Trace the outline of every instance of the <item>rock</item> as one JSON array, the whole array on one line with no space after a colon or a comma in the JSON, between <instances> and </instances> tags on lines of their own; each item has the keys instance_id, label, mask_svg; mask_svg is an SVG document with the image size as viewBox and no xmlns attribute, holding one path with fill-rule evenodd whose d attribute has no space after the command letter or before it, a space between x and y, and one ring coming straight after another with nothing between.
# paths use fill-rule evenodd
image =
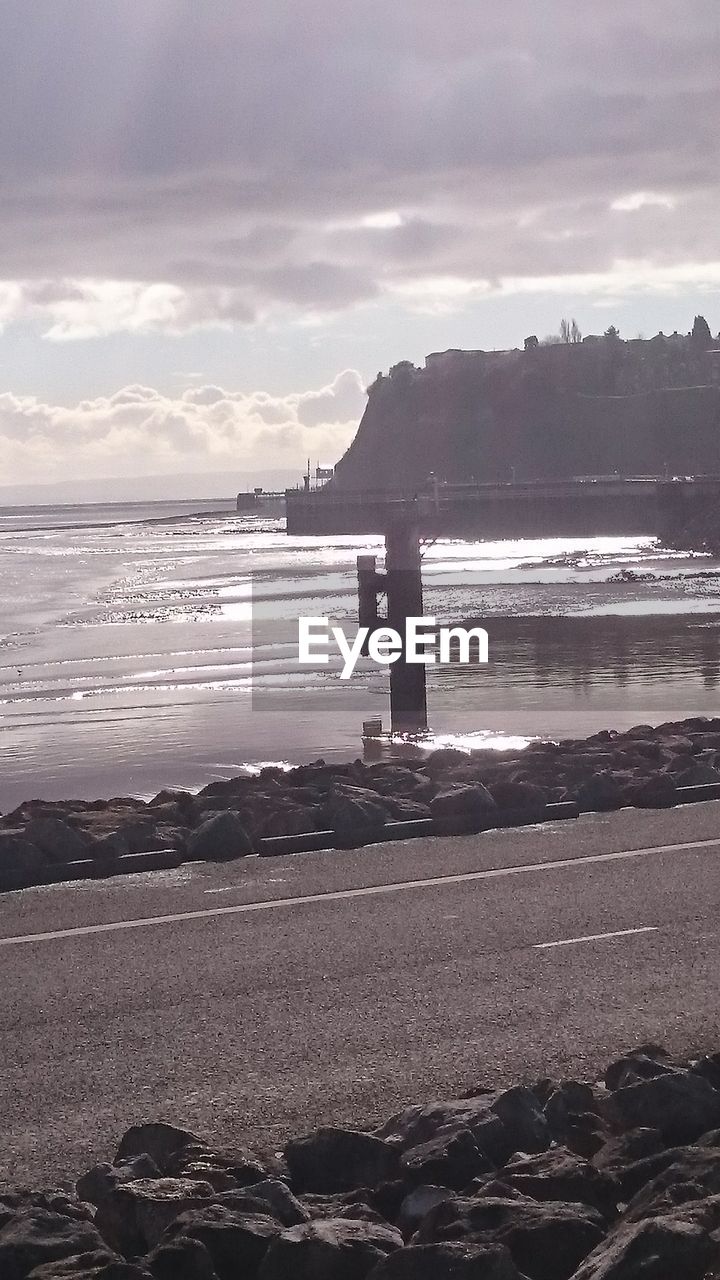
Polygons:
<instances>
[{"instance_id":1,"label":"rock","mask_svg":"<svg viewBox=\"0 0 720 1280\"><path fill-rule=\"evenodd\" d=\"M414 1245L393 1253L371 1271L368 1280L523 1280L512 1259L510 1252L503 1245L466 1245L459 1242L433 1245Z\"/></svg>"},{"instance_id":2,"label":"rock","mask_svg":"<svg viewBox=\"0 0 720 1280\"><path fill-rule=\"evenodd\" d=\"M14 1191L10 1190L0 1193L0 1225L4 1225L16 1214L40 1210L78 1221L92 1223L94 1219L92 1206L63 1191L32 1191L23 1189Z\"/></svg>"},{"instance_id":3,"label":"rock","mask_svg":"<svg viewBox=\"0 0 720 1280\"><path fill-rule=\"evenodd\" d=\"M64 863L86 859L89 855L91 840L85 833L74 828L58 817L38 817L29 822L25 830L25 837L45 854L49 861L55 863Z\"/></svg>"},{"instance_id":4,"label":"rock","mask_svg":"<svg viewBox=\"0 0 720 1280\"><path fill-rule=\"evenodd\" d=\"M618 1089L612 1095L613 1103L628 1126L657 1128L667 1143L688 1143L712 1129L720 1126L720 1095L703 1077L685 1072L661 1075Z\"/></svg>"},{"instance_id":5,"label":"rock","mask_svg":"<svg viewBox=\"0 0 720 1280\"><path fill-rule=\"evenodd\" d=\"M47 859L40 849L29 841L25 836L23 830L0 830L0 873L7 871L17 871L28 875L32 875L43 870L47 865Z\"/></svg>"},{"instance_id":6,"label":"rock","mask_svg":"<svg viewBox=\"0 0 720 1280\"><path fill-rule=\"evenodd\" d=\"M618 781L612 773L606 771L598 773L584 781L578 789L576 797L579 808L582 812L595 811L609 811L619 809L623 802L622 790Z\"/></svg>"},{"instance_id":7,"label":"rock","mask_svg":"<svg viewBox=\"0 0 720 1280\"><path fill-rule=\"evenodd\" d=\"M466 1127L470 1130L480 1151L496 1166L502 1165L514 1151L534 1152L544 1150L550 1145L550 1132L539 1101L532 1091L522 1086L499 1093L485 1093L470 1098L410 1107L392 1117L376 1132L377 1136L387 1139L404 1151L428 1141L438 1133Z\"/></svg>"},{"instance_id":8,"label":"rock","mask_svg":"<svg viewBox=\"0 0 720 1280\"><path fill-rule=\"evenodd\" d=\"M392 820L399 821L413 821L427 819L432 815L428 804L409 799L396 799L390 801Z\"/></svg>"},{"instance_id":9,"label":"rock","mask_svg":"<svg viewBox=\"0 0 720 1280\"><path fill-rule=\"evenodd\" d=\"M720 1249L700 1227L686 1223L660 1218L649 1221L621 1226L591 1253L575 1273L573 1280L704 1280L707 1268L720 1257Z\"/></svg>"},{"instance_id":10,"label":"rock","mask_svg":"<svg viewBox=\"0 0 720 1280\"><path fill-rule=\"evenodd\" d=\"M44 1263L33 1269L29 1274L28 1280L150 1280L150 1272L143 1267L127 1262L119 1257L106 1251L96 1251L91 1253L77 1254L61 1261Z\"/></svg>"},{"instance_id":11,"label":"rock","mask_svg":"<svg viewBox=\"0 0 720 1280\"><path fill-rule=\"evenodd\" d=\"M476 1177L486 1172L494 1171L494 1166L480 1150L470 1129L466 1127L452 1127L447 1130L441 1130L426 1142L410 1148L403 1153L401 1160L402 1171L409 1181L419 1183L434 1183L460 1191Z\"/></svg>"},{"instance_id":12,"label":"rock","mask_svg":"<svg viewBox=\"0 0 720 1280\"><path fill-rule=\"evenodd\" d=\"M488 789L479 782L472 785L455 784L444 790L439 791L429 804L432 818L448 818L461 817L482 820L497 814L497 806Z\"/></svg>"},{"instance_id":13,"label":"rock","mask_svg":"<svg viewBox=\"0 0 720 1280\"><path fill-rule=\"evenodd\" d=\"M79 1178L76 1184L77 1194L80 1200L97 1206L101 1204L115 1188L125 1182L146 1178L156 1178L160 1176L160 1171L149 1155L143 1154L120 1165L103 1164L95 1166Z\"/></svg>"},{"instance_id":14,"label":"rock","mask_svg":"<svg viewBox=\"0 0 720 1280\"><path fill-rule=\"evenodd\" d=\"M167 1227L181 1214L191 1209L204 1206L214 1193L212 1186L207 1182L172 1178L141 1179L114 1187L98 1207L95 1223L107 1243L127 1257L135 1257L154 1247L160 1240Z\"/></svg>"},{"instance_id":15,"label":"rock","mask_svg":"<svg viewBox=\"0 0 720 1280\"><path fill-rule=\"evenodd\" d=\"M678 800L676 781L669 773L657 773L629 790L628 802L640 808L664 808L674 806Z\"/></svg>"},{"instance_id":16,"label":"rock","mask_svg":"<svg viewBox=\"0 0 720 1280\"><path fill-rule=\"evenodd\" d=\"M343 784L334 784L326 802L326 820L330 827L340 834L348 836L361 835L380 831L390 816L390 807L384 797L369 789Z\"/></svg>"},{"instance_id":17,"label":"rock","mask_svg":"<svg viewBox=\"0 0 720 1280\"><path fill-rule=\"evenodd\" d=\"M105 1243L92 1223L67 1217L41 1209L29 1209L13 1215L0 1229L0 1277L4 1280L25 1280L33 1269L43 1263L59 1261L79 1254L106 1251Z\"/></svg>"},{"instance_id":18,"label":"rock","mask_svg":"<svg viewBox=\"0 0 720 1280\"><path fill-rule=\"evenodd\" d=\"M188 859L202 861L225 860L245 856L253 852L252 842L237 813L232 810L227 810L208 819L188 836L187 843Z\"/></svg>"},{"instance_id":19,"label":"rock","mask_svg":"<svg viewBox=\"0 0 720 1280\"><path fill-rule=\"evenodd\" d=\"M703 1057L693 1064L690 1069L692 1074L696 1074L706 1079L716 1090L720 1091L720 1054L715 1054L708 1055Z\"/></svg>"},{"instance_id":20,"label":"rock","mask_svg":"<svg viewBox=\"0 0 720 1280\"><path fill-rule=\"evenodd\" d=\"M308 1215L310 1220L320 1220L340 1218L350 1218L387 1225L387 1220L371 1202L374 1198L373 1194L368 1188L352 1192L332 1195L303 1195L302 1204Z\"/></svg>"},{"instance_id":21,"label":"rock","mask_svg":"<svg viewBox=\"0 0 720 1280\"><path fill-rule=\"evenodd\" d=\"M115 859L130 854L130 846L128 842L120 832L116 831L100 837L93 839L88 854L95 860L111 863Z\"/></svg>"},{"instance_id":22,"label":"rock","mask_svg":"<svg viewBox=\"0 0 720 1280\"><path fill-rule=\"evenodd\" d=\"M312 808L295 805L287 805L269 814L258 822L256 829L256 835L260 838L272 837L286 835L302 835L316 831L321 828L321 808Z\"/></svg>"},{"instance_id":23,"label":"rock","mask_svg":"<svg viewBox=\"0 0 720 1280\"><path fill-rule=\"evenodd\" d=\"M163 1176L169 1176L177 1172L179 1165L190 1150L195 1155L209 1150L203 1140L194 1134L178 1127L159 1122L135 1125L126 1131L118 1147L114 1162L114 1167L121 1167L144 1155L149 1156Z\"/></svg>"},{"instance_id":24,"label":"rock","mask_svg":"<svg viewBox=\"0 0 720 1280\"><path fill-rule=\"evenodd\" d=\"M650 1128L636 1128L628 1131L624 1134L609 1138L593 1158L592 1163L598 1168L612 1172L621 1171L635 1163L657 1155L665 1150L665 1146L658 1130Z\"/></svg>"},{"instance_id":25,"label":"rock","mask_svg":"<svg viewBox=\"0 0 720 1280\"><path fill-rule=\"evenodd\" d=\"M423 800L428 794L428 779L424 774L404 766L388 764L382 764L368 769L374 789L381 794L389 797L395 801L398 797L417 799L419 792Z\"/></svg>"},{"instance_id":26,"label":"rock","mask_svg":"<svg viewBox=\"0 0 720 1280\"><path fill-rule=\"evenodd\" d=\"M240 1190L227 1193L217 1197L215 1201L237 1210L252 1206L252 1211L269 1213L284 1227L296 1225L309 1220L310 1215L297 1198L292 1193L286 1183L278 1179L266 1179L249 1185Z\"/></svg>"},{"instance_id":27,"label":"rock","mask_svg":"<svg viewBox=\"0 0 720 1280\"><path fill-rule=\"evenodd\" d=\"M676 1068L672 1065L666 1052L658 1046L647 1046L630 1053L611 1063L605 1071L604 1080L607 1089L612 1091L629 1084L636 1083L643 1079L651 1079L661 1075L672 1074Z\"/></svg>"},{"instance_id":28,"label":"rock","mask_svg":"<svg viewBox=\"0 0 720 1280\"><path fill-rule=\"evenodd\" d=\"M159 1245L147 1255L145 1262L154 1280L219 1280L210 1255L204 1245L198 1240L179 1236L174 1239Z\"/></svg>"},{"instance_id":29,"label":"rock","mask_svg":"<svg viewBox=\"0 0 720 1280\"><path fill-rule=\"evenodd\" d=\"M271 1242L281 1230L280 1224L270 1215L239 1213L217 1203L180 1214L167 1229L162 1243L166 1243L177 1235L200 1241L210 1255L219 1280L241 1280L246 1276L255 1276Z\"/></svg>"},{"instance_id":30,"label":"rock","mask_svg":"<svg viewBox=\"0 0 720 1280\"><path fill-rule=\"evenodd\" d=\"M401 1248L403 1243L401 1235L391 1227L365 1221L345 1219L318 1220L286 1230L273 1240L258 1274L258 1280L365 1280L375 1265L396 1250Z\"/></svg>"},{"instance_id":31,"label":"rock","mask_svg":"<svg viewBox=\"0 0 720 1280\"><path fill-rule=\"evenodd\" d=\"M620 1187L616 1178L608 1172L597 1169L590 1163L561 1148L554 1148L541 1154L516 1157L502 1169L502 1180L515 1190L538 1201L560 1201L586 1204L596 1209L607 1218L615 1217L620 1196Z\"/></svg>"},{"instance_id":32,"label":"rock","mask_svg":"<svg viewBox=\"0 0 720 1280\"><path fill-rule=\"evenodd\" d=\"M395 1177L399 1154L394 1147L380 1138L370 1134L337 1128L325 1127L303 1138L293 1139L286 1145L284 1153L291 1176L294 1189L299 1192L329 1193L376 1185Z\"/></svg>"},{"instance_id":33,"label":"rock","mask_svg":"<svg viewBox=\"0 0 720 1280\"><path fill-rule=\"evenodd\" d=\"M531 1280L569 1280L581 1262L603 1239L605 1226L602 1216L595 1210L585 1206L552 1202L540 1203L525 1199L488 1198L448 1200L429 1212L412 1241L418 1244L454 1241L483 1244L504 1244L510 1249L516 1267Z\"/></svg>"},{"instance_id":34,"label":"rock","mask_svg":"<svg viewBox=\"0 0 720 1280\"><path fill-rule=\"evenodd\" d=\"M489 792L499 809L505 811L512 811L526 815L528 820L538 820L543 816L547 803L547 794L542 788L529 782L513 781L502 781L489 784Z\"/></svg>"},{"instance_id":35,"label":"rock","mask_svg":"<svg viewBox=\"0 0 720 1280\"><path fill-rule=\"evenodd\" d=\"M450 1190L444 1186L422 1185L413 1189L403 1200L400 1207L398 1217L398 1224L405 1237L409 1236L415 1232L428 1212L438 1204L452 1198Z\"/></svg>"},{"instance_id":36,"label":"rock","mask_svg":"<svg viewBox=\"0 0 720 1280\"><path fill-rule=\"evenodd\" d=\"M658 1173L637 1191L627 1206L625 1217L632 1222L665 1212L668 1206L692 1198L700 1198L720 1195L720 1150L687 1147L677 1149L672 1153L672 1161L667 1167ZM684 1191L679 1195L674 1194L675 1189L692 1187L693 1193L691 1197Z\"/></svg>"},{"instance_id":37,"label":"rock","mask_svg":"<svg viewBox=\"0 0 720 1280\"><path fill-rule=\"evenodd\" d=\"M491 1103L491 1109L501 1120L512 1151L539 1152L546 1150L550 1144L550 1134L546 1118L538 1100L529 1088L517 1086L499 1093Z\"/></svg>"},{"instance_id":38,"label":"rock","mask_svg":"<svg viewBox=\"0 0 720 1280\"><path fill-rule=\"evenodd\" d=\"M424 771L432 778L436 778L451 771L458 766L467 765L471 759L470 754L457 748L440 748L430 753L424 763Z\"/></svg>"},{"instance_id":39,"label":"rock","mask_svg":"<svg viewBox=\"0 0 720 1280\"><path fill-rule=\"evenodd\" d=\"M148 808L164 807L170 805L174 806L183 813L187 821L191 821L196 809L196 803L195 796L191 793L186 791L173 789L164 789L148 802Z\"/></svg>"},{"instance_id":40,"label":"rock","mask_svg":"<svg viewBox=\"0 0 720 1280\"><path fill-rule=\"evenodd\" d=\"M715 784L720 783L720 773L716 768L696 761L682 771L674 775L677 786L689 786Z\"/></svg>"},{"instance_id":41,"label":"rock","mask_svg":"<svg viewBox=\"0 0 720 1280\"><path fill-rule=\"evenodd\" d=\"M166 1124L137 1125L127 1132L120 1145L115 1164L121 1164L147 1150L164 1177L194 1177L209 1181L217 1189L249 1185L264 1180L274 1169L274 1163L241 1146L222 1152L213 1151L205 1142L192 1133Z\"/></svg>"},{"instance_id":42,"label":"rock","mask_svg":"<svg viewBox=\"0 0 720 1280\"><path fill-rule=\"evenodd\" d=\"M572 1080L562 1082L557 1088L551 1089L544 1101L544 1115L555 1137L555 1130L566 1127L571 1117L595 1111L596 1101L592 1088L588 1085ZM540 1094L538 1099L543 1103L543 1098ZM537 1094L537 1086L532 1090Z\"/></svg>"},{"instance_id":43,"label":"rock","mask_svg":"<svg viewBox=\"0 0 720 1280\"><path fill-rule=\"evenodd\" d=\"M221 1161L210 1152L208 1155L183 1161L182 1167L177 1173L183 1178L207 1181L213 1188L215 1192L220 1193L236 1190L239 1184Z\"/></svg>"}]
</instances>

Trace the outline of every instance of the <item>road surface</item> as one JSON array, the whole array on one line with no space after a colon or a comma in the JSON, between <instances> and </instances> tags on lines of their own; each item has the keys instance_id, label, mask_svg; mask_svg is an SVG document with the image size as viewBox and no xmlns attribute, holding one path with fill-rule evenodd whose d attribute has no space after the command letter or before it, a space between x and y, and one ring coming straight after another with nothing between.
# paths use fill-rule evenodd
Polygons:
<instances>
[{"instance_id":1,"label":"road surface","mask_svg":"<svg viewBox=\"0 0 720 1280\"><path fill-rule=\"evenodd\" d=\"M338 852L183 867L174 871L28 890L0 896L0 1024L2 1028L0 1181L50 1183L110 1157L125 1127L147 1118L181 1123L218 1143L244 1142L272 1150L321 1122L368 1126L407 1103L549 1073L595 1076L604 1063L628 1046L658 1039L676 1052L719 1050L720 801L662 812L630 811L478 836L425 839Z\"/></svg>"}]
</instances>

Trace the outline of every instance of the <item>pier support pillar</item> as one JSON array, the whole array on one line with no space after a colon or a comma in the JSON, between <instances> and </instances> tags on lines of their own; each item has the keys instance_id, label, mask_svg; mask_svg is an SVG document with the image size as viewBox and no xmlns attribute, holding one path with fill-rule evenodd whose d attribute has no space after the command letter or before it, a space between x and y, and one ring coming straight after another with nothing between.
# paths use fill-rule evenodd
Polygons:
<instances>
[{"instance_id":1,"label":"pier support pillar","mask_svg":"<svg viewBox=\"0 0 720 1280\"><path fill-rule=\"evenodd\" d=\"M387 527L386 534L386 564L385 583L387 594L387 622L405 639L407 617L423 617L423 601L419 531L416 522L400 518ZM427 730L426 670L424 664L407 663L404 652L390 667L391 726L393 732L417 733Z\"/></svg>"}]
</instances>

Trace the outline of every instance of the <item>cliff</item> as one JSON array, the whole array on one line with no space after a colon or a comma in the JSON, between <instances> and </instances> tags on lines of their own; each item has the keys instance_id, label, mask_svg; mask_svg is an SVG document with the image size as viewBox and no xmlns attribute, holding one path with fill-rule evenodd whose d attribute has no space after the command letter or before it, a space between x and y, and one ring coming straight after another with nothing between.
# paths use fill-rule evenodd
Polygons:
<instances>
[{"instance_id":1,"label":"cliff","mask_svg":"<svg viewBox=\"0 0 720 1280\"><path fill-rule=\"evenodd\" d=\"M450 351L428 356L423 369L403 361L369 387L369 400L354 441L336 467L333 488L417 490L432 472L449 483L494 482L526 479L619 473L627 475L720 473L720 344L709 349L692 336L676 335L626 341L614 336L585 338L582 342L538 345L529 339L525 349L496 352Z\"/></svg>"}]
</instances>

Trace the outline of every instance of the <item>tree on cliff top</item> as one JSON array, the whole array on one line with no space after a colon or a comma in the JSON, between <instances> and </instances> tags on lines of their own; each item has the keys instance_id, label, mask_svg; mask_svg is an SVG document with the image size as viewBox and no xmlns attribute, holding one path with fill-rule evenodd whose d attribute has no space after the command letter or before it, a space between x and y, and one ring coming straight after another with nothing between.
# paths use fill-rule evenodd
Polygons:
<instances>
[{"instance_id":1,"label":"tree on cliff top","mask_svg":"<svg viewBox=\"0 0 720 1280\"><path fill-rule=\"evenodd\" d=\"M570 321L564 318L560 321L560 335L562 343L575 344L582 342L582 334L578 324L574 318Z\"/></svg>"},{"instance_id":2,"label":"tree on cliff top","mask_svg":"<svg viewBox=\"0 0 720 1280\"><path fill-rule=\"evenodd\" d=\"M713 345L712 335L708 324L705 318L700 315L696 315L694 321L691 333L691 339L695 342L702 345L705 350Z\"/></svg>"},{"instance_id":3,"label":"tree on cliff top","mask_svg":"<svg viewBox=\"0 0 720 1280\"><path fill-rule=\"evenodd\" d=\"M620 336L619 329L614 325L610 325L604 332L604 337L613 340L619 340Z\"/></svg>"}]
</instances>

